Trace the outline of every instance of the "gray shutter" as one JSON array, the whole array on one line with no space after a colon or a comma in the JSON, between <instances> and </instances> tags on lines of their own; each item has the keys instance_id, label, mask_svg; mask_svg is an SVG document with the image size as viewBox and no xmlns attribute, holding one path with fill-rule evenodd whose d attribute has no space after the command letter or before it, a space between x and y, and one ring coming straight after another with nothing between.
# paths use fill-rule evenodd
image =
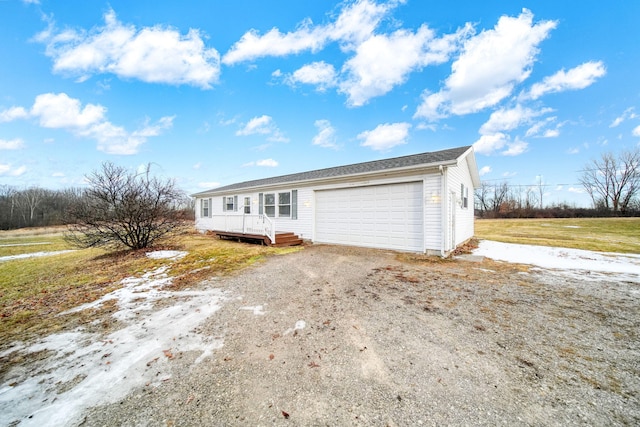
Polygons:
<instances>
[{"instance_id":1,"label":"gray shutter","mask_svg":"<svg viewBox=\"0 0 640 427\"><path fill-rule=\"evenodd\" d=\"M202 217L204 216L204 199L199 199L200 212L199 216Z\"/></svg>"},{"instance_id":2,"label":"gray shutter","mask_svg":"<svg viewBox=\"0 0 640 427\"><path fill-rule=\"evenodd\" d=\"M223 196L222 199L223 208L223 212L226 212L226 196Z\"/></svg>"},{"instance_id":3,"label":"gray shutter","mask_svg":"<svg viewBox=\"0 0 640 427\"><path fill-rule=\"evenodd\" d=\"M238 195L234 196L234 211L238 212L238 196L236 196Z\"/></svg>"},{"instance_id":4,"label":"gray shutter","mask_svg":"<svg viewBox=\"0 0 640 427\"><path fill-rule=\"evenodd\" d=\"M292 190L291 193L291 219L293 220L297 220L298 218L297 214L297 210L298 202L297 204L298 195L298 191L296 190Z\"/></svg>"},{"instance_id":5,"label":"gray shutter","mask_svg":"<svg viewBox=\"0 0 640 427\"><path fill-rule=\"evenodd\" d=\"M264 195L263 193L259 193L259 208L258 213L259 215L263 215L264 213Z\"/></svg>"},{"instance_id":6,"label":"gray shutter","mask_svg":"<svg viewBox=\"0 0 640 427\"><path fill-rule=\"evenodd\" d=\"M212 198L209 198L208 201L208 217L211 218L212 218L212 212L213 208L212 203Z\"/></svg>"}]
</instances>

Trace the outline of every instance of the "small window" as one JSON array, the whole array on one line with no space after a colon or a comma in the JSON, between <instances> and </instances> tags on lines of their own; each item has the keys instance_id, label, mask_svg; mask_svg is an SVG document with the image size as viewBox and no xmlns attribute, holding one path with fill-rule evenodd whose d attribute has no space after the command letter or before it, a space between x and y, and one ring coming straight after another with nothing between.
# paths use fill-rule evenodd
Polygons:
<instances>
[{"instance_id":1,"label":"small window","mask_svg":"<svg viewBox=\"0 0 640 427\"><path fill-rule=\"evenodd\" d=\"M275 217L275 211L276 207L275 200L275 194L273 193L268 193L264 194L264 213L269 217Z\"/></svg>"},{"instance_id":2,"label":"small window","mask_svg":"<svg viewBox=\"0 0 640 427\"><path fill-rule=\"evenodd\" d=\"M467 207L468 209L468 187L465 187L464 184L461 184L461 199L462 197L461 203L461 207L466 209Z\"/></svg>"},{"instance_id":3,"label":"small window","mask_svg":"<svg viewBox=\"0 0 640 427\"><path fill-rule=\"evenodd\" d=\"M228 197L223 197L223 211L237 211L237 196L226 196Z\"/></svg>"},{"instance_id":4,"label":"small window","mask_svg":"<svg viewBox=\"0 0 640 427\"><path fill-rule=\"evenodd\" d=\"M278 217L291 217L291 195L288 191L283 193L278 193Z\"/></svg>"},{"instance_id":5,"label":"small window","mask_svg":"<svg viewBox=\"0 0 640 427\"><path fill-rule=\"evenodd\" d=\"M210 203L209 199L202 199L200 200L201 204L201 217L205 218L206 217L210 217Z\"/></svg>"},{"instance_id":6,"label":"small window","mask_svg":"<svg viewBox=\"0 0 640 427\"><path fill-rule=\"evenodd\" d=\"M244 200L244 213L246 214L250 214L251 212L251 198L249 197L245 197Z\"/></svg>"}]
</instances>

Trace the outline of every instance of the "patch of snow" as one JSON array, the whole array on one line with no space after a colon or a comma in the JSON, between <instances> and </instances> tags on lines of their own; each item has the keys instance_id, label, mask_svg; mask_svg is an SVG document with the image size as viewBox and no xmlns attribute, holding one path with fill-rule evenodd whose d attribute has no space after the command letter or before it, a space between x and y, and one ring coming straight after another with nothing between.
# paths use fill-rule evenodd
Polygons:
<instances>
[{"instance_id":1,"label":"patch of snow","mask_svg":"<svg viewBox=\"0 0 640 427\"><path fill-rule=\"evenodd\" d=\"M250 306L240 307L240 310L245 310L252 311L254 315L264 315L267 313L264 311L264 307L261 305L257 305L259 306Z\"/></svg>"},{"instance_id":2,"label":"patch of snow","mask_svg":"<svg viewBox=\"0 0 640 427\"><path fill-rule=\"evenodd\" d=\"M304 329L306 326L306 322L303 320L298 320L295 324L295 325L293 329L291 328L287 329L283 334L283 336L296 331Z\"/></svg>"},{"instance_id":3,"label":"patch of snow","mask_svg":"<svg viewBox=\"0 0 640 427\"><path fill-rule=\"evenodd\" d=\"M568 228L577 229L582 228L581 226L571 225L568 225L564 226L564 228Z\"/></svg>"},{"instance_id":4,"label":"patch of snow","mask_svg":"<svg viewBox=\"0 0 640 427\"><path fill-rule=\"evenodd\" d=\"M34 242L32 243L24 243L8 244L4 244L0 245L0 247L14 247L25 246L44 245L51 244L51 242Z\"/></svg>"},{"instance_id":5,"label":"patch of snow","mask_svg":"<svg viewBox=\"0 0 640 427\"><path fill-rule=\"evenodd\" d=\"M110 300L116 300L118 309L113 316L123 328L106 335L88 332L82 329L50 335L31 345L16 342L9 351L2 352L8 356L14 353L28 359L27 354L45 350L50 353L47 359L40 361L31 373L18 366L6 374L4 383L0 385L0 425L7 425L18 421L20 426L47 426L74 425L85 409L92 406L113 403L123 398L135 388L146 386L156 386L171 379L171 361L176 354L187 352L200 352L195 364L209 357L224 344L222 339L202 335L198 330L199 326L219 309L227 297L220 289L208 289L200 291L166 291L162 288L171 283L166 266L145 274L141 277L122 280L123 286L93 303L80 306L70 312L96 307ZM154 302L171 298L171 303L161 308L154 307Z\"/></svg>"},{"instance_id":6,"label":"patch of snow","mask_svg":"<svg viewBox=\"0 0 640 427\"><path fill-rule=\"evenodd\" d=\"M185 251L165 250L160 251L147 252L146 257L153 259L164 259L177 260L182 258L189 253Z\"/></svg>"},{"instance_id":7,"label":"patch of snow","mask_svg":"<svg viewBox=\"0 0 640 427\"><path fill-rule=\"evenodd\" d=\"M513 244L484 240L479 243L479 247L472 252L477 255L481 255L491 259L513 263L528 264L551 270L558 274L576 277L582 279L627 281L640 283L640 255L633 254L605 253L585 250L527 245Z\"/></svg>"},{"instance_id":8,"label":"patch of snow","mask_svg":"<svg viewBox=\"0 0 640 427\"><path fill-rule=\"evenodd\" d=\"M72 252L75 250L62 250L60 251L38 252L23 254L7 256L0 257L0 262L8 261L13 260L20 259L24 259L37 257L41 257L57 255Z\"/></svg>"}]
</instances>

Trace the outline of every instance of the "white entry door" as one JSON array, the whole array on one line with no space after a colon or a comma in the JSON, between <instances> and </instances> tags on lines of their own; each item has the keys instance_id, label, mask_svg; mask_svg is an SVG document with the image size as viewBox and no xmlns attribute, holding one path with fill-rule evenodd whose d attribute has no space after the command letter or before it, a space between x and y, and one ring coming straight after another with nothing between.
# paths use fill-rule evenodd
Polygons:
<instances>
[{"instance_id":1,"label":"white entry door","mask_svg":"<svg viewBox=\"0 0 640 427\"><path fill-rule=\"evenodd\" d=\"M423 197L422 182L405 183L316 191L315 234L314 242L327 243L423 252Z\"/></svg>"}]
</instances>

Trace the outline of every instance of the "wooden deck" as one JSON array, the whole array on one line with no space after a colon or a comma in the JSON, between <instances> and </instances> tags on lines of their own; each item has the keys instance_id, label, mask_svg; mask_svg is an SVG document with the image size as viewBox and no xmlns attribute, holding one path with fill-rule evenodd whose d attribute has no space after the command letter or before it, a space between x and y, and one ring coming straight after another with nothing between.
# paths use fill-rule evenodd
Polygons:
<instances>
[{"instance_id":1,"label":"wooden deck","mask_svg":"<svg viewBox=\"0 0 640 427\"><path fill-rule=\"evenodd\" d=\"M231 232L227 232L214 230L213 235L225 240L235 240L241 242L245 242L276 247L282 247L302 245L303 241L297 235L291 232L276 232L276 242L272 243L270 238L267 236L256 234L251 234Z\"/></svg>"}]
</instances>

